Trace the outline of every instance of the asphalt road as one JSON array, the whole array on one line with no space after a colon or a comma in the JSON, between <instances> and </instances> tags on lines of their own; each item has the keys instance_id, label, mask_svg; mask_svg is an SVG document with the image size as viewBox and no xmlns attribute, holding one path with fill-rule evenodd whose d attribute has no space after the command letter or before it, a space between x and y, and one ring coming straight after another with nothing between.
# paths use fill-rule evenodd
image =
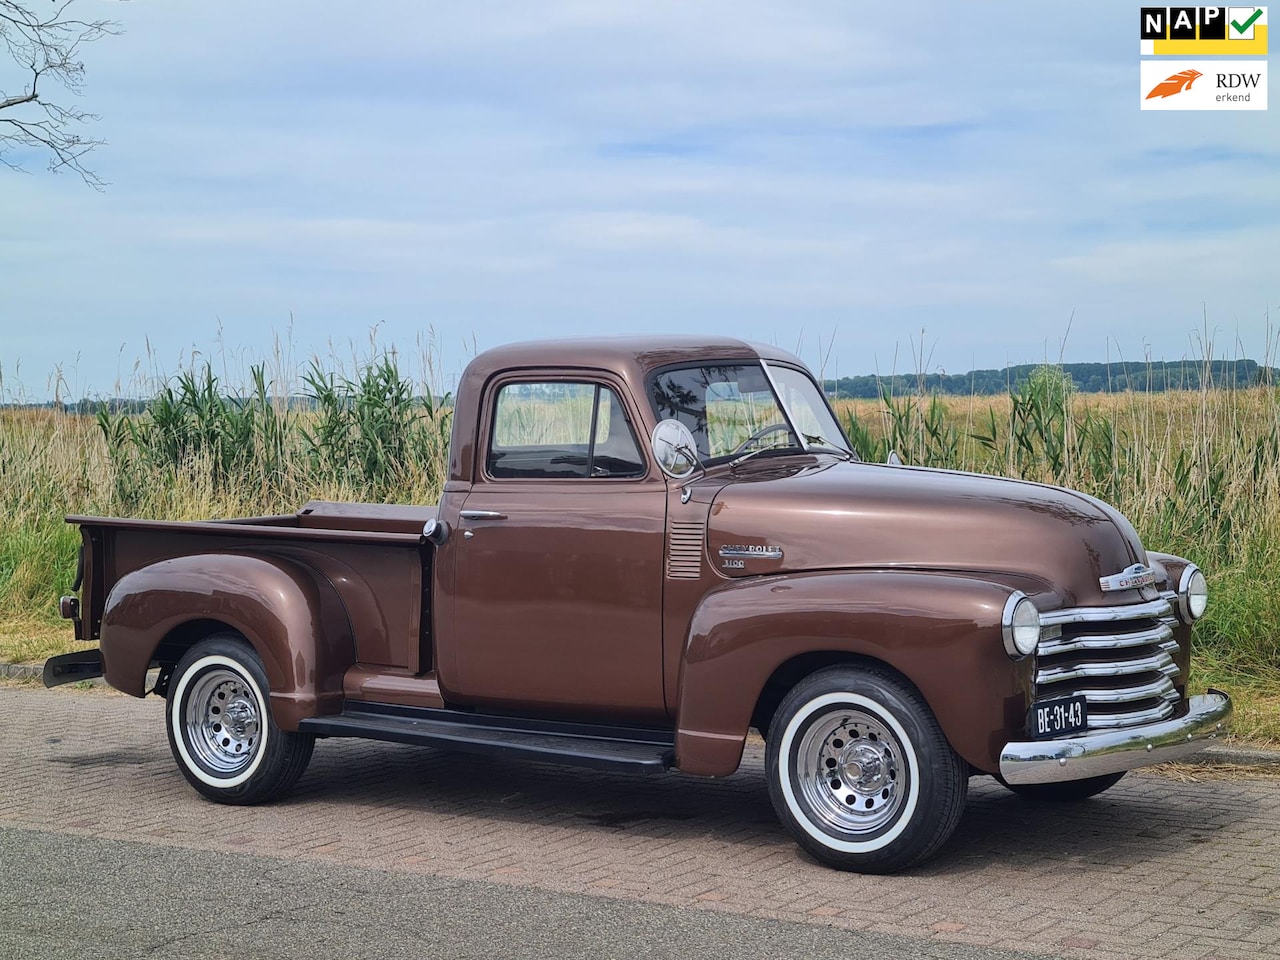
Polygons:
<instances>
[{"instance_id":1,"label":"asphalt road","mask_svg":"<svg viewBox=\"0 0 1280 960\"><path fill-rule=\"evenodd\" d=\"M146 844L0 829L0 959L103 960L156 955L173 958L369 958L373 960L516 957L597 960L643 958L754 960L758 958L927 958L931 960L1012 960L1025 954L738 916L434 877L253 856L152 847Z\"/></svg>"},{"instance_id":2,"label":"asphalt road","mask_svg":"<svg viewBox=\"0 0 1280 960\"><path fill-rule=\"evenodd\" d=\"M280 802L252 808L226 807L201 800L175 769L163 732L161 703L96 691L0 687L0 960L11 957L639 957L1056 957L1104 960L1280 957L1280 781L1176 778L1138 771L1094 801L1064 806L1027 804L986 777L972 780L965 815L954 838L931 863L896 877L866 877L824 869L799 851L774 819L765 788L759 743L749 745L741 772L720 781L669 775L645 777L453 755L430 749L353 741L323 741L299 786Z\"/></svg>"}]
</instances>

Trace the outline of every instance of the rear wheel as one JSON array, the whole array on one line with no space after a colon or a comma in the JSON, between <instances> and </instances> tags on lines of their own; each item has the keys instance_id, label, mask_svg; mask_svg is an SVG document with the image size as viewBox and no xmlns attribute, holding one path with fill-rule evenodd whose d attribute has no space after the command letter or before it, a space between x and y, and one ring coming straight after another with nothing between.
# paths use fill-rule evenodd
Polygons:
<instances>
[{"instance_id":1,"label":"rear wheel","mask_svg":"<svg viewBox=\"0 0 1280 960\"><path fill-rule=\"evenodd\" d=\"M806 851L828 866L865 873L889 873L910 867L930 858L953 833L963 810L968 780L968 766L954 753L920 695L894 674L882 670L831 667L805 678L784 698L771 723L766 745L766 769L770 796L780 819Z\"/></svg>"},{"instance_id":2,"label":"rear wheel","mask_svg":"<svg viewBox=\"0 0 1280 960\"><path fill-rule=\"evenodd\" d=\"M1113 786L1124 776L1125 772L1120 772L1086 779L1039 784L1012 785L1006 784L1009 789L1026 800L1038 802L1079 802L1099 794Z\"/></svg>"},{"instance_id":3,"label":"rear wheel","mask_svg":"<svg viewBox=\"0 0 1280 960\"><path fill-rule=\"evenodd\" d=\"M203 796L227 804L253 804L266 801L290 788L304 772L313 751L314 737L280 730L271 715L267 694L268 686L262 662L251 646L235 633L214 635L191 648L177 664L167 690L166 726L171 749L183 775Z\"/></svg>"}]
</instances>

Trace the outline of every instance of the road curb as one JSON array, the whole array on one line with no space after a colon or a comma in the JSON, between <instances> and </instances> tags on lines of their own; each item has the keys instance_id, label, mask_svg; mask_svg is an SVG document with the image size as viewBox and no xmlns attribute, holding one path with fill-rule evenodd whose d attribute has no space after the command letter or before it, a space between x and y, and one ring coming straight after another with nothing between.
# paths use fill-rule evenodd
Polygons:
<instances>
[{"instance_id":1,"label":"road curb","mask_svg":"<svg viewBox=\"0 0 1280 960\"><path fill-rule=\"evenodd\" d=\"M1280 750L1245 746L1225 745L1215 745L1181 759L1180 763L1199 765L1274 766L1280 768Z\"/></svg>"},{"instance_id":2,"label":"road curb","mask_svg":"<svg viewBox=\"0 0 1280 960\"><path fill-rule=\"evenodd\" d=\"M0 662L0 678L20 680L33 679L41 679L43 671L43 665L37 664L19 664Z\"/></svg>"},{"instance_id":3,"label":"road curb","mask_svg":"<svg viewBox=\"0 0 1280 960\"><path fill-rule=\"evenodd\" d=\"M0 679L16 680L23 681L43 679L44 663L18 663L0 662ZM83 683L89 683L95 686L106 686L105 681L100 677L78 682Z\"/></svg>"}]
</instances>

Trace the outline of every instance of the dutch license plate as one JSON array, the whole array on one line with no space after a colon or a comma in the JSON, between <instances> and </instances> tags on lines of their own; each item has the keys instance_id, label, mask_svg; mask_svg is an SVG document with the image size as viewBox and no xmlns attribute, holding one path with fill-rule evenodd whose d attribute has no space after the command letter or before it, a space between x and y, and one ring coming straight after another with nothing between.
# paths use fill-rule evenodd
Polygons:
<instances>
[{"instance_id":1,"label":"dutch license plate","mask_svg":"<svg viewBox=\"0 0 1280 960\"><path fill-rule=\"evenodd\" d=\"M1035 739L1044 739L1081 731L1087 728L1087 703L1084 695L1041 700L1033 702L1028 719L1028 728L1031 736Z\"/></svg>"}]
</instances>

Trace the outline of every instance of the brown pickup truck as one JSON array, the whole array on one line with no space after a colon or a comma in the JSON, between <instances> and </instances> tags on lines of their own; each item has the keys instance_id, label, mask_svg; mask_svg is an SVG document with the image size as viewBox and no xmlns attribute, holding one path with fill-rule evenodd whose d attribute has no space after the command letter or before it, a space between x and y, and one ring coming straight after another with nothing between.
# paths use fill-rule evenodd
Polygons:
<instances>
[{"instance_id":1,"label":"brown pickup truck","mask_svg":"<svg viewBox=\"0 0 1280 960\"><path fill-rule=\"evenodd\" d=\"M97 649L48 661L47 685L101 675L118 690L144 697L152 668L177 766L200 794L223 803L260 803L288 789L305 770L316 737L364 737L524 760L723 777L737 770L752 727L766 739L766 784L779 817L804 849L828 865L866 872L900 871L933 855L957 826L971 775L991 775L1027 798L1080 800L1108 788L1130 769L1191 753L1222 730L1232 705L1223 693L1187 694L1192 628L1208 602L1204 575L1188 560L1146 551L1126 519L1101 501L1066 489L963 473L859 462L811 373L789 353L725 338L628 338L517 344L482 353L467 368L457 395L447 481L438 508L314 502L292 515L193 523L71 517L82 529L80 596L63 598L62 612Z\"/></svg>"}]
</instances>

